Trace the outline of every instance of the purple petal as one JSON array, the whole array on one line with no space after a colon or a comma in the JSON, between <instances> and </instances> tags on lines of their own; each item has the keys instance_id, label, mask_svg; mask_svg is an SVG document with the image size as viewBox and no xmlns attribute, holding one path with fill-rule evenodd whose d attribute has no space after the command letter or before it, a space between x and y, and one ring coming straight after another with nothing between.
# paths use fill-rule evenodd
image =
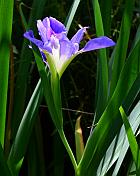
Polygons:
<instances>
[{"instance_id":1,"label":"purple petal","mask_svg":"<svg viewBox=\"0 0 140 176\"><path fill-rule=\"evenodd\" d=\"M24 33L24 37L28 39L30 41L36 45L41 48L43 47L43 42L35 38L32 30L30 30Z\"/></svg>"},{"instance_id":2,"label":"purple petal","mask_svg":"<svg viewBox=\"0 0 140 176\"><path fill-rule=\"evenodd\" d=\"M49 40L53 32L50 26L50 21L48 17L47 16L44 20L43 18L43 24L46 29L46 35L48 40Z\"/></svg>"},{"instance_id":3,"label":"purple petal","mask_svg":"<svg viewBox=\"0 0 140 176\"><path fill-rule=\"evenodd\" d=\"M41 20L37 20L37 27L39 32L39 36L40 34L42 41L45 42L43 43L48 42L47 29L44 25L42 21Z\"/></svg>"},{"instance_id":4,"label":"purple petal","mask_svg":"<svg viewBox=\"0 0 140 176\"><path fill-rule=\"evenodd\" d=\"M72 37L71 42L74 43L78 43L78 45L83 38L84 34L86 30L86 27L83 28L78 30L76 34Z\"/></svg>"},{"instance_id":5,"label":"purple petal","mask_svg":"<svg viewBox=\"0 0 140 176\"><path fill-rule=\"evenodd\" d=\"M110 47L115 45L115 42L109 38L104 36L101 37L89 40L83 49L79 50L83 52L94 50L97 50L98 49Z\"/></svg>"},{"instance_id":6,"label":"purple petal","mask_svg":"<svg viewBox=\"0 0 140 176\"><path fill-rule=\"evenodd\" d=\"M74 47L70 41L69 41L64 40L60 41L60 59L64 61L70 58L74 52Z\"/></svg>"},{"instance_id":7,"label":"purple petal","mask_svg":"<svg viewBox=\"0 0 140 176\"><path fill-rule=\"evenodd\" d=\"M46 50L51 53L52 51L50 47L48 46L44 46L42 41L35 38L32 30L30 30L24 33L24 37L26 38L33 43L39 48L43 50Z\"/></svg>"},{"instance_id":8,"label":"purple petal","mask_svg":"<svg viewBox=\"0 0 140 176\"><path fill-rule=\"evenodd\" d=\"M66 32L66 29L64 25L60 22L54 18L53 17L49 17L50 21L50 25L53 31L56 33Z\"/></svg>"}]
</instances>

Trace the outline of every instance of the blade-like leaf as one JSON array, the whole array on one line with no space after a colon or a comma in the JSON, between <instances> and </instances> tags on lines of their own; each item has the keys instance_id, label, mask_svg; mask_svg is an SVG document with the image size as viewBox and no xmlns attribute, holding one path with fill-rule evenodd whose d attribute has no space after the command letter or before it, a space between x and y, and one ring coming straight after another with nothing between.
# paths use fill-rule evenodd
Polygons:
<instances>
[{"instance_id":1,"label":"blade-like leaf","mask_svg":"<svg viewBox=\"0 0 140 176\"><path fill-rule=\"evenodd\" d=\"M12 176L9 169L5 159L4 156L4 152L0 143L0 175L5 176Z\"/></svg>"},{"instance_id":2,"label":"blade-like leaf","mask_svg":"<svg viewBox=\"0 0 140 176\"><path fill-rule=\"evenodd\" d=\"M74 0L69 12L65 22L66 28L68 32L70 27L76 12L80 2L80 0Z\"/></svg>"},{"instance_id":3,"label":"blade-like leaf","mask_svg":"<svg viewBox=\"0 0 140 176\"><path fill-rule=\"evenodd\" d=\"M108 69L107 62L106 49L102 49L98 52L97 67L97 75L96 92L96 111L95 124L98 121L105 108L107 103L108 87ZM93 7L95 19L95 23L96 31L97 36L103 36L104 34L104 32L102 18L100 10L100 6L99 5L98 0L92 0Z\"/></svg>"},{"instance_id":4,"label":"blade-like leaf","mask_svg":"<svg viewBox=\"0 0 140 176\"><path fill-rule=\"evenodd\" d=\"M45 66L43 62L41 57L34 51L34 56L35 56L38 69L41 79L44 93L45 99L48 106L49 111L52 119L57 129L63 143L68 153L72 163L75 170L75 172L77 168L77 164L75 158L67 140L63 130L63 118L59 112L60 110L56 108L56 105L54 101L53 94L51 87L51 82L49 73L47 76L47 70L46 72ZM56 86L55 84L52 86Z\"/></svg>"},{"instance_id":5,"label":"blade-like leaf","mask_svg":"<svg viewBox=\"0 0 140 176\"><path fill-rule=\"evenodd\" d=\"M42 95L41 96L42 92L41 86L40 82L42 81L39 81L29 102L19 127L13 144L12 145L8 159L8 164L13 174L18 175L19 170L21 166L26 150L29 140L32 130L35 120L35 118L37 114L41 99Z\"/></svg>"},{"instance_id":6,"label":"blade-like leaf","mask_svg":"<svg viewBox=\"0 0 140 176\"><path fill-rule=\"evenodd\" d=\"M56 106L54 100L53 101L53 96L51 88L51 82L49 73L47 76L47 70L46 72L45 66L43 62L41 57L35 52L34 51L34 56L35 56L38 69L40 75L43 88L43 90L46 102L47 102L48 108L51 115L51 117L58 130L62 130L63 128L63 120L62 116L59 116L57 109L56 111Z\"/></svg>"},{"instance_id":7,"label":"blade-like leaf","mask_svg":"<svg viewBox=\"0 0 140 176\"><path fill-rule=\"evenodd\" d=\"M124 128L124 124L121 128L119 135L116 136L109 147L106 153L105 157L100 164L100 165L98 169L98 174L96 175L103 176L104 176L113 165L116 161L117 159L117 164L116 162L115 168L113 172L112 176L114 176L118 175L118 172L120 168L125 156L127 151L128 151L129 145L128 141L126 137L125 129ZM140 111L139 106L140 108L140 103L139 101L129 116L129 121L132 127L134 133L136 133L137 128L138 129L140 122Z\"/></svg>"},{"instance_id":8,"label":"blade-like leaf","mask_svg":"<svg viewBox=\"0 0 140 176\"><path fill-rule=\"evenodd\" d=\"M105 35L109 36L111 31L111 13L112 7L111 9L112 5L112 0L103 0L98 2L100 2L100 4L101 12L103 21L104 33Z\"/></svg>"},{"instance_id":9,"label":"blade-like leaf","mask_svg":"<svg viewBox=\"0 0 140 176\"><path fill-rule=\"evenodd\" d=\"M32 58L32 53L28 46L29 42L25 39L24 39L21 51L19 66L18 68L17 75L15 90L14 105L14 107L12 117L12 137L14 137L21 121L21 117L23 116L25 107L27 91L30 85L28 84L29 82L29 77L30 73L29 72L31 64ZM28 23L28 29L33 29L35 32L36 30L36 20L42 17L42 14L44 10L45 4L48 1L46 0L34 0L32 4L30 15ZM23 23L24 21L25 17L22 21ZM24 27L26 26L24 23Z\"/></svg>"},{"instance_id":10,"label":"blade-like leaf","mask_svg":"<svg viewBox=\"0 0 140 176\"><path fill-rule=\"evenodd\" d=\"M126 3L123 17L122 21L121 26L119 37L111 59L110 61L111 63L113 59L113 65L111 67L112 70L110 70L111 74L111 78L110 93L109 91L110 97L111 97L116 87L120 74L125 62L127 51L129 38L131 26L131 23L135 1L130 0L126 0L125 3Z\"/></svg>"},{"instance_id":11,"label":"blade-like leaf","mask_svg":"<svg viewBox=\"0 0 140 176\"><path fill-rule=\"evenodd\" d=\"M137 66L138 66L138 61L139 57L137 54L139 48L140 42L138 42L138 43L133 51L127 60L126 64L121 73L117 86L113 95L109 102L109 103L102 116L98 123L98 124L93 132L90 136L87 142L83 156L79 164L78 168L78 172L83 175L87 175L96 174L97 167L99 166L99 163L103 157L105 152L109 146L111 142L120 128L121 126L121 121L119 118L120 114L119 113L119 108L127 95L136 78L138 74L138 69L134 70L132 67L133 64ZM130 99L129 105L133 104L132 103ZM100 153L100 155L97 154Z\"/></svg>"},{"instance_id":12,"label":"blade-like leaf","mask_svg":"<svg viewBox=\"0 0 140 176\"><path fill-rule=\"evenodd\" d=\"M6 0L1 0L0 3L0 93L1 91L0 96L0 143L4 146L4 144L5 128L6 114L7 96L8 84L9 64L10 56L10 50L11 36L12 28L13 10L13 6L14 2L13 0L9 0L5 1ZM6 16L6 21L5 19Z\"/></svg>"},{"instance_id":13,"label":"blade-like leaf","mask_svg":"<svg viewBox=\"0 0 140 176\"><path fill-rule=\"evenodd\" d=\"M140 172L140 150L138 145L134 134L133 135L133 131L129 122L122 106L119 108L119 109L122 117L125 128L129 143L133 158L136 165L136 173L139 174Z\"/></svg>"}]
</instances>

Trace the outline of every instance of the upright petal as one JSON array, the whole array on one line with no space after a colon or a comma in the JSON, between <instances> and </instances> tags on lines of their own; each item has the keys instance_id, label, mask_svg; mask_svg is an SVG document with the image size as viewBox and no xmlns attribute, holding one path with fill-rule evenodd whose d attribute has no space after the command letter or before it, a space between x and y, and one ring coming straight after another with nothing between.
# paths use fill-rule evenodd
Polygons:
<instances>
[{"instance_id":1,"label":"upright petal","mask_svg":"<svg viewBox=\"0 0 140 176\"><path fill-rule=\"evenodd\" d=\"M64 40L60 41L60 60L63 62L71 57L74 52L74 48L75 49L71 42L69 41Z\"/></svg>"},{"instance_id":2,"label":"upright petal","mask_svg":"<svg viewBox=\"0 0 140 176\"><path fill-rule=\"evenodd\" d=\"M104 36L100 37L93 39L89 40L83 49L80 50L80 52L85 52L93 50L97 50L98 49L110 47L115 45L115 41L114 43L110 38Z\"/></svg>"},{"instance_id":3,"label":"upright petal","mask_svg":"<svg viewBox=\"0 0 140 176\"><path fill-rule=\"evenodd\" d=\"M72 37L71 42L74 43L78 43L78 45L83 38L84 34L86 30L86 27L83 28L78 30L76 34Z\"/></svg>"},{"instance_id":4,"label":"upright petal","mask_svg":"<svg viewBox=\"0 0 140 176\"><path fill-rule=\"evenodd\" d=\"M50 21L48 17L46 17L45 19L44 17L42 24L43 22L43 24L46 29L46 35L48 40L50 40L50 38L53 32L50 26Z\"/></svg>"},{"instance_id":5,"label":"upright petal","mask_svg":"<svg viewBox=\"0 0 140 176\"><path fill-rule=\"evenodd\" d=\"M39 32L39 36L40 35L42 40L44 43L48 42L47 31L47 29L44 25L41 20L37 20L37 27Z\"/></svg>"},{"instance_id":6,"label":"upright petal","mask_svg":"<svg viewBox=\"0 0 140 176\"><path fill-rule=\"evenodd\" d=\"M66 32L66 29L64 25L60 22L54 18L53 17L49 17L50 21L50 26L55 33L59 33Z\"/></svg>"}]
</instances>

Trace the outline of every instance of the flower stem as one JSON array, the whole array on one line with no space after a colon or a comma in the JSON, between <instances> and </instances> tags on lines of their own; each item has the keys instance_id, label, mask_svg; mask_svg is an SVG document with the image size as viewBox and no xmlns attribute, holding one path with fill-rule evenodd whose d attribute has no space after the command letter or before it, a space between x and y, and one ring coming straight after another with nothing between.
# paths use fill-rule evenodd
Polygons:
<instances>
[{"instance_id":1,"label":"flower stem","mask_svg":"<svg viewBox=\"0 0 140 176\"><path fill-rule=\"evenodd\" d=\"M74 156L72 151L67 140L63 130L60 130L58 131L62 141L68 153L74 168L75 172L76 172L77 168L77 163Z\"/></svg>"}]
</instances>

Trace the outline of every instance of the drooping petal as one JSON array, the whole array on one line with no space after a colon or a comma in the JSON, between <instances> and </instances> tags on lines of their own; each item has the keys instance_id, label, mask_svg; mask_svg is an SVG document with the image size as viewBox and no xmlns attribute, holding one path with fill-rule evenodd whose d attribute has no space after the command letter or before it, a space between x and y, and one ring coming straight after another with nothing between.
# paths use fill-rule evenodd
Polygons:
<instances>
[{"instance_id":1,"label":"drooping petal","mask_svg":"<svg viewBox=\"0 0 140 176\"><path fill-rule=\"evenodd\" d=\"M26 38L36 45L41 48L43 48L43 42L42 41L35 38L32 30L30 30L24 33L24 37Z\"/></svg>"},{"instance_id":2,"label":"drooping petal","mask_svg":"<svg viewBox=\"0 0 140 176\"><path fill-rule=\"evenodd\" d=\"M104 36L101 37L100 37L93 39L89 40L86 44L84 48L79 51L81 52L87 52L88 51L100 49L113 46L115 45L115 42L109 38Z\"/></svg>"},{"instance_id":3,"label":"drooping petal","mask_svg":"<svg viewBox=\"0 0 140 176\"><path fill-rule=\"evenodd\" d=\"M49 17L50 21L50 26L52 29L56 34L64 32L66 32L66 29L64 25L60 22L54 18L53 17Z\"/></svg>"},{"instance_id":4,"label":"drooping petal","mask_svg":"<svg viewBox=\"0 0 140 176\"><path fill-rule=\"evenodd\" d=\"M46 50L51 53L52 51L51 47L47 46L44 46L42 41L35 38L32 30L30 30L24 33L24 37L26 38L33 43L40 49Z\"/></svg>"},{"instance_id":5,"label":"drooping petal","mask_svg":"<svg viewBox=\"0 0 140 176\"><path fill-rule=\"evenodd\" d=\"M73 55L75 49L71 42L69 41L63 40L61 41L60 42L60 60L63 62L68 59Z\"/></svg>"},{"instance_id":6,"label":"drooping petal","mask_svg":"<svg viewBox=\"0 0 140 176\"><path fill-rule=\"evenodd\" d=\"M78 45L83 38L84 34L86 30L86 27L83 28L78 30L76 34L72 37L71 42L74 43L78 43Z\"/></svg>"}]
</instances>

